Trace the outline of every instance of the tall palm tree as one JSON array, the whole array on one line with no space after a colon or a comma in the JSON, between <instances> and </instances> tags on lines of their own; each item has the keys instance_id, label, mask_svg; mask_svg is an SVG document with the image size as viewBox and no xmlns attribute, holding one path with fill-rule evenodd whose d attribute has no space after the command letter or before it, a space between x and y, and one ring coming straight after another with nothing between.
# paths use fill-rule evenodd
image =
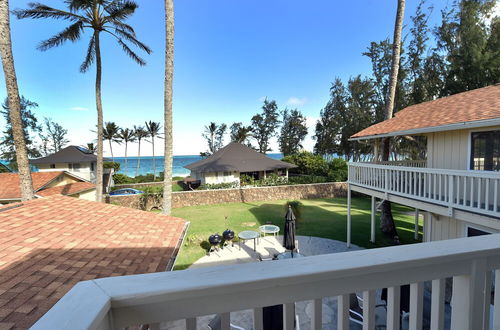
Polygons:
<instances>
[{"instance_id":1,"label":"tall palm tree","mask_svg":"<svg viewBox=\"0 0 500 330\"><path fill-rule=\"evenodd\" d=\"M165 0L165 13L166 35L165 68L164 114L164 162L163 207L162 214L170 215L171 211L172 177L172 150L173 146L172 127L173 125L172 120L173 80L174 56L174 4L173 0Z\"/></svg>"},{"instance_id":2,"label":"tall palm tree","mask_svg":"<svg viewBox=\"0 0 500 330\"><path fill-rule=\"evenodd\" d=\"M100 40L101 32L105 32L114 38L125 53L141 66L146 62L132 50L129 45L133 45L149 54L151 53L150 48L136 38L135 30L125 22L139 6L132 0L121 1L101 0L66 0L67 10L62 10L50 7L40 3L30 3L28 9L18 9L13 12L19 19L30 18L37 19L44 18L61 19L71 22L69 26L57 34L39 44L38 49L44 51L63 44L67 41L75 42L79 40L86 29L90 29L92 33L85 58L80 67L82 73L86 72L95 61L96 65L96 79L95 87L97 118L97 164L96 201L102 201L103 179L103 115L101 95L102 64L101 59L101 44Z\"/></svg>"},{"instance_id":3,"label":"tall palm tree","mask_svg":"<svg viewBox=\"0 0 500 330\"><path fill-rule=\"evenodd\" d=\"M148 137L151 137L152 148L153 156L153 176L154 182L156 179L156 173L155 152L155 137L158 138L162 138L160 137L161 133L161 124L158 122L148 121L150 122L145 122L147 133L148 131Z\"/></svg>"},{"instance_id":4,"label":"tall palm tree","mask_svg":"<svg viewBox=\"0 0 500 330\"><path fill-rule=\"evenodd\" d=\"M21 116L21 105L12 51L10 28L9 7L8 0L0 1L0 52L8 97L9 113L13 134L16 153L16 158L20 180L21 198L23 201L30 200L35 198L34 194L30 169Z\"/></svg>"},{"instance_id":5,"label":"tall palm tree","mask_svg":"<svg viewBox=\"0 0 500 330\"><path fill-rule=\"evenodd\" d=\"M394 103L396 91L400 60L401 44L401 39L403 22L405 5L405 0L398 0L396 17L394 30L391 72L389 80L389 85L385 107L385 120L392 118L394 110ZM382 232L392 236L397 240L397 232L392 213L391 204L389 201L385 200L381 206L381 216L380 227ZM383 144L382 161L389 161L390 149L390 141L388 137L383 140Z\"/></svg>"},{"instance_id":6,"label":"tall palm tree","mask_svg":"<svg viewBox=\"0 0 500 330\"><path fill-rule=\"evenodd\" d=\"M136 175L134 176L138 176L140 167L141 143L142 138L143 139L145 139L148 137L148 133L146 129L142 126L135 126L134 124L134 133L138 142L138 158L136 170Z\"/></svg>"},{"instance_id":7,"label":"tall palm tree","mask_svg":"<svg viewBox=\"0 0 500 330\"><path fill-rule=\"evenodd\" d=\"M135 142L137 138L133 129L126 128L126 129L121 128L119 133L119 137L125 144L125 173L127 173L128 167L127 148L129 142Z\"/></svg>"},{"instance_id":8,"label":"tall palm tree","mask_svg":"<svg viewBox=\"0 0 500 330\"><path fill-rule=\"evenodd\" d=\"M109 145L112 159L112 161L114 161L114 157L113 153L112 144L113 142L119 144L121 143L120 134L119 136L120 130L120 129L116 123L114 122L106 122L103 131L103 139L109 141Z\"/></svg>"}]
</instances>

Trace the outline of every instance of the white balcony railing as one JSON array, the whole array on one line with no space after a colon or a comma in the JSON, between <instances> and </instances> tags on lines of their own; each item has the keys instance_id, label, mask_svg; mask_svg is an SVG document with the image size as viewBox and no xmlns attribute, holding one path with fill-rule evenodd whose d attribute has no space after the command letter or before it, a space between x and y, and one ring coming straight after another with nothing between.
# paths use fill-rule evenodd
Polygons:
<instances>
[{"instance_id":1,"label":"white balcony railing","mask_svg":"<svg viewBox=\"0 0 500 330\"><path fill-rule=\"evenodd\" d=\"M371 164L384 165L395 166L416 167L421 168L426 167L427 163L427 160L398 160L394 161L380 161L362 162L362 164Z\"/></svg>"},{"instance_id":2,"label":"white balcony railing","mask_svg":"<svg viewBox=\"0 0 500 330\"><path fill-rule=\"evenodd\" d=\"M388 287L387 330L399 329L400 286L410 284L409 311L409 329L421 329L423 320L423 289L425 281L432 281L430 323L431 329L443 329L445 317L445 278L454 278L451 303L451 329L488 329L491 319L496 326L500 325L500 305L500 294L494 294L494 305L490 304L492 289L492 271L494 271L496 284L500 283L500 234L468 238L307 257L303 258L212 267L189 270L107 278L78 283L46 314L34 325L32 329L115 329L142 324L157 324L164 321L186 319L187 330L196 330L196 318L203 315L220 314L223 329L230 329L231 312L249 309L253 310L253 329L262 329L263 307L279 304L283 304L284 329L290 330L294 328L294 302L312 300L311 328L317 330L322 328L322 299L326 297L337 297L337 329L349 329L349 294L354 292L363 293L363 329L374 329L375 290Z\"/></svg>"},{"instance_id":3,"label":"white balcony railing","mask_svg":"<svg viewBox=\"0 0 500 330\"><path fill-rule=\"evenodd\" d=\"M500 201L499 184L500 176L499 172L483 171L469 171L441 169L378 165L367 163L349 163L349 169L348 182L354 185L413 199L440 205L453 209L457 209L500 218Z\"/></svg>"}]
</instances>

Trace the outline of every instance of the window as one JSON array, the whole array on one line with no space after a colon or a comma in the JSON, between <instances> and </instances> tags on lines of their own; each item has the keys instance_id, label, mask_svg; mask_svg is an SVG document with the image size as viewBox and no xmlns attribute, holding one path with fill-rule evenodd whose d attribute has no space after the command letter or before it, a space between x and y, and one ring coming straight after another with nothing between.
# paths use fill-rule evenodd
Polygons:
<instances>
[{"instance_id":1,"label":"window","mask_svg":"<svg viewBox=\"0 0 500 330\"><path fill-rule=\"evenodd\" d=\"M467 227L467 237L473 237L477 236L488 235L492 233L472 227Z\"/></svg>"},{"instance_id":2,"label":"window","mask_svg":"<svg viewBox=\"0 0 500 330\"><path fill-rule=\"evenodd\" d=\"M50 164L50 168L53 169L57 168L56 167L56 165L54 164Z\"/></svg>"},{"instance_id":3,"label":"window","mask_svg":"<svg viewBox=\"0 0 500 330\"><path fill-rule=\"evenodd\" d=\"M75 172L79 172L80 170L80 164L78 163L72 163L70 164L69 165L69 169L75 171Z\"/></svg>"},{"instance_id":4,"label":"window","mask_svg":"<svg viewBox=\"0 0 500 330\"><path fill-rule=\"evenodd\" d=\"M94 164L96 163L92 162L90 163L91 167L91 171L93 172L95 168L94 166L96 166Z\"/></svg>"},{"instance_id":5,"label":"window","mask_svg":"<svg viewBox=\"0 0 500 330\"><path fill-rule=\"evenodd\" d=\"M471 148L470 169L475 170L496 171L500 171L500 130L494 130L496 131L473 132L471 135Z\"/></svg>"},{"instance_id":6,"label":"window","mask_svg":"<svg viewBox=\"0 0 500 330\"><path fill-rule=\"evenodd\" d=\"M225 172L222 174L226 177L231 175L231 172Z\"/></svg>"}]
</instances>

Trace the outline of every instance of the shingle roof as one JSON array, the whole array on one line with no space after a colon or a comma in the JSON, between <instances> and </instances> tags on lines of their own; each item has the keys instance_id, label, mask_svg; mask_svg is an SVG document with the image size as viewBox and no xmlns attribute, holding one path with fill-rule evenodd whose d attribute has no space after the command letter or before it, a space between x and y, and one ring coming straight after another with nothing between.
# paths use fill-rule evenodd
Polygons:
<instances>
[{"instance_id":1,"label":"shingle roof","mask_svg":"<svg viewBox=\"0 0 500 330\"><path fill-rule=\"evenodd\" d=\"M30 160L30 164L45 164L66 163L97 162L97 156L86 149L81 147L75 146L69 146L55 153L48 156L36 159Z\"/></svg>"},{"instance_id":2,"label":"shingle roof","mask_svg":"<svg viewBox=\"0 0 500 330\"><path fill-rule=\"evenodd\" d=\"M68 184L65 185L57 186L41 190L35 194L40 196L44 196L44 197L53 195L57 194L64 195L71 195L90 190L95 189L96 185L89 182L77 182Z\"/></svg>"},{"instance_id":3,"label":"shingle roof","mask_svg":"<svg viewBox=\"0 0 500 330\"><path fill-rule=\"evenodd\" d=\"M500 119L500 84L494 85L465 92L408 107L396 113L394 117L390 119L371 126L353 135L352 138L369 137L376 137L376 135L381 135L400 132L404 133L411 130L455 124L466 123L491 119Z\"/></svg>"},{"instance_id":4,"label":"shingle roof","mask_svg":"<svg viewBox=\"0 0 500 330\"><path fill-rule=\"evenodd\" d=\"M297 167L296 165L270 158L242 144L234 142L232 142L205 159L193 163L185 166L184 167L193 171L204 172L238 171L240 172L267 171L286 168L293 168Z\"/></svg>"},{"instance_id":5,"label":"shingle roof","mask_svg":"<svg viewBox=\"0 0 500 330\"><path fill-rule=\"evenodd\" d=\"M19 176L17 173L0 173L0 199L19 199L21 195L20 189ZM31 174L33 183L33 187L35 192L56 178L64 173L63 171L51 171L49 172L32 172Z\"/></svg>"},{"instance_id":6,"label":"shingle roof","mask_svg":"<svg viewBox=\"0 0 500 330\"><path fill-rule=\"evenodd\" d=\"M0 207L0 329L28 328L45 313L78 281L104 277L164 271L175 252L187 222L181 219L112 205L57 195L21 203Z\"/></svg>"}]
</instances>

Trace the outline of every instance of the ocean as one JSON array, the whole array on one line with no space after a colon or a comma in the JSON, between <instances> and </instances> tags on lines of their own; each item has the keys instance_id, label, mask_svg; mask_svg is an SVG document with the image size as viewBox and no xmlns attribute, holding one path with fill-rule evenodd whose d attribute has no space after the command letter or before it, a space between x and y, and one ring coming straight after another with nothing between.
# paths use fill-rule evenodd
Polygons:
<instances>
[{"instance_id":1,"label":"ocean","mask_svg":"<svg viewBox=\"0 0 500 330\"><path fill-rule=\"evenodd\" d=\"M184 156L173 156L173 176L181 176L185 177L190 175L190 170L182 167L202 159L202 157L198 155L186 155ZM128 176L134 177L136 173L139 157L127 157L127 167L126 165L125 157L114 157L114 161L119 162L121 166L118 173L122 173ZM153 157L144 157L140 156L140 166L138 171L138 175L142 175L150 173L153 173ZM164 170L163 164L164 160L164 156L155 156L154 158L156 166L156 172L158 173ZM279 153L271 153L266 156L276 159L283 159L283 154Z\"/></svg>"}]
</instances>

